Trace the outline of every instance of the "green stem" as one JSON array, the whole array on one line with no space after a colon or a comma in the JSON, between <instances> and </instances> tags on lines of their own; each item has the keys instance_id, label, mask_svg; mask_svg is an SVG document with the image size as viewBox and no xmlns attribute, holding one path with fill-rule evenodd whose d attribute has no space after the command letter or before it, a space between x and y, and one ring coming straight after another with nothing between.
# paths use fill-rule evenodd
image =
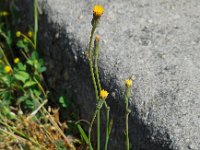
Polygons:
<instances>
[{"instance_id":1,"label":"green stem","mask_svg":"<svg viewBox=\"0 0 200 150\"><path fill-rule=\"evenodd\" d=\"M95 117L96 119L97 114L99 111L99 109L96 109L91 122L90 125L88 133L89 144L90 150L93 150L91 143L91 133L92 127L94 123Z\"/></svg>"},{"instance_id":2,"label":"green stem","mask_svg":"<svg viewBox=\"0 0 200 150\"><path fill-rule=\"evenodd\" d=\"M47 95L43 87L39 81L34 77L33 80L34 78L34 80L37 84L39 88L43 94L46 99L47 97Z\"/></svg>"},{"instance_id":3,"label":"green stem","mask_svg":"<svg viewBox=\"0 0 200 150\"><path fill-rule=\"evenodd\" d=\"M95 38L94 47L94 62L95 76L97 83L97 85L100 92L101 90L101 86L99 78L98 65L98 61L99 45L99 40L98 42ZM97 114L97 150L100 150L100 110Z\"/></svg>"},{"instance_id":4,"label":"green stem","mask_svg":"<svg viewBox=\"0 0 200 150\"><path fill-rule=\"evenodd\" d=\"M93 67L93 64L92 59L93 61L92 54L92 45L94 34L96 27L96 23L94 23L92 28L90 37L89 46L89 63L90 71L94 87L95 91L96 102L97 101L99 100L98 96L98 92L97 85L95 79ZM100 150L100 111L98 111L97 114L97 150Z\"/></svg>"},{"instance_id":5,"label":"green stem","mask_svg":"<svg viewBox=\"0 0 200 150\"><path fill-rule=\"evenodd\" d=\"M25 35L21 33L21 36L25 38L33 47L35 49L36 49L36 45L32 42L30 38L29 38Z\"/></svg>"},{"instance_id":6,"label":"green stem","mask_svg":"<svg viewBox=\"0 0 200 150\"><path fill-rule=\"evenodd\" d=\"M97 64L98 58L99 43L99 41L98 43L95 39L94 46L95 46L94 49L94 62L95 76L97 81L97 85L100 92L100 87L101 89L99 80L98 67L98 62ZM97 114L97 150L100 150L100 110Z\"/></svg>"},{"instance_id":7,"label":"green stem","mask_svg":"<svg viewBox=\"0 0 200 150\"><path fill-rule=\"evenodd\" d=\"M129 135L128 132L129 134L128 123L128 119L130 111L128 107L128 102L130 94L130 88L127 88L126 91L125 96L126 110L125 122L126 126L126 150L129 150Z\"/></svg>"},{"instance_id":8,"label":"green stem","mask_svg":"<svg viewBox=\"0 0 200 150\"><path fill-rule=\"evenodd\" d=\"M101 119L100 114L100 109L97 114L97 150L100 150L100 136L101 138L100 134L101 136L100 131L100 120L101 122L100 117Z\"/></svg>"},{"instance_id":9,"label":"green stem","mask_svg":"<svg viewBox=\"0 0 200 150\"><path fill-rule=\"evenodd\" d=\"M105 150L107 150L109 137L110 132L109 129L109 117L110 107L106 105L108 104L105 103L106 107L106 137L105 146Z\"/></svg>"},{"instance_id":10,"label":"green stem","mask_svg":"<svg viewBox=\"0 0 200 150\"><path fill-rule=\"evenodd\" d=\"M0 45L0 49L1 55L2 55L4 60L6 64L6 65L11 66L2 48L1 47Z\"/></svg>"},{"instance_id":11,"label":"green stem","mask_svg":"<svg viewBox=\"0 0 200 150\"><path fill-rule=\"evenodd\" d=\"M93 67L92 56L92 43L94 35L94 33L96 28L95 24L92 28L90 37L89 48L89 63L90 71L93 83L93 84L95 91L96 100L98 100L98 94L97 85L95 79Z\"/></svg>"},{"instance_id":12,"label":"green stem","mask_svg":"<svg viewBox=\"0 0 200 150\"><path fill-rule=\"evenodd\" d=\"M0 32L0 35L5 39L8 46L8 48L11 53L12 58L14 59L14 55L11 45L11 43L7 41L10 41L8 40L9 38L5 33L1 32Z\"/></svg>"},{"instance_id":13,"label":"green stem","mask_svg":"<svg viewBox=\"0 0 200 150\"><path fill-rule=\"evenodd\" d=\"M100 92L102 88L101 89L101 85L99 77L98 63L99 49L99 39L95 39L94 46L94 62L95 76L97 83L97 85ZM106 109L106 139L105 146L105 150L107 150L108 143L109 137L109 117L110 107L108 106L106 102L104 102ZM100 135L100 130L97 130L97 132L98 134L96 135ZM98 115L100 115L100 113L99 111L99 114L98 113L97 115L97 120L98 118L98 117L100 118L100 116L99 116ZM97 149L100 149L100 145L97 145ZM97 138L97 139L101 139L99 138L101 137ZM100 144L100 140L98 143Z\"/></svg>"},{"instance_id":14,"label":"green stem","mask_svg":"<svg viewBox=\"0 0 200 150\"><path fill-rule=\"evenodd\" d=\"M38 25L38 14L37 7L38 9L38 4L37 0L34 0L34 41L35 49L37 49L37 39Z\"/></svg>"},{"instance_id":15,"label":"green stem","mask_svg":"<svg viewBox=\"0 0 200 150\"><path fill-rule=\"evenodd\" d=\"M95 75L97 81L97 85L100 92L101 90L101 85L99 77L98 63L99 49L99 41L97 41L95 40L94 56L94 61Z\"/></svg>"}]
</instances>

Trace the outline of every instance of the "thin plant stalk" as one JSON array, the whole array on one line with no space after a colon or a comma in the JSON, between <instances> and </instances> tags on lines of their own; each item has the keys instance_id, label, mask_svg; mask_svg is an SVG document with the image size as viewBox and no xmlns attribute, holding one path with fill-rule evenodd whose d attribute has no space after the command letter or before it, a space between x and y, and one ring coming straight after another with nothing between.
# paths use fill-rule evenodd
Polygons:
<instances>
[{"instance_id":1,"label":"thin plant stalk","mask_svg":"<svg viewBox=\"0 0 200 150\"><path fill-rule=\"evenodd\" d=\"M96 27L97 26L93 26L91 32L89 46L89 63L90 71L93 83L93 84L95 91L96 100L98 100L98 94L97 85L95 79L93 67L93 63L92 52L92 43L94 35L94 34Z\"/></svg>"},{"instance_id":2,"label":"thin plant stalk","mask_svg":"<svg viewBox=\"0 0 200 150\"><path fill-rule=\"evenodd\" d=\"M109 125L110 121L109 123L109 117L110 107L106 105L106 137L105 146L105 150L107 150L109 137L110 133L109 129ZM105 102L105 104L106 104L106 103Z\"/></svg>"},{"instance_id":3,"label":"thin plant stalk","mask_svg":"<svg viewBox=\"0 0 200 150\"><path fill-rule=\"evenodd\" d=\"M100 109L97 113L97 150L100 150L100 139L101 135L100 132L101 134L100 129L100 125L101 119L100 121L101 115Z\"/></svg>"},{"instance_id":4,"label":"thin plant stalk","mask_svg":"<svg viewBox=\"0 0 200 150\"><path fill-rule=\"evenodd\" d=\"M101 85L99 77L98 63L99 49L99 37L97 36L95 40L94 45L95 46L94 49L94 64L95 76L97 81L97 85L100 92L101 90ZM107 150L107 148L109 137L109 116L110 108L107 104L105 100L105 104L104 102L106 110L106 139L105 146L105 150ZM97 115L97 120L98 118L98 113ZM100 116L99 117L100 119Z\"/></svg>"},{"instance_id":5,"label":"thin plant stalk","mask_svg":"<svg viewBox=\"0 0 200 150\"><path fill-rule=\"evenodd\" d=\"M129 133L128 135L129 131L128 124L128 119L130 112L130 108L129 110L128 105L130 94L130 87L127 87L126 89L125 96L126 110L125 122L126 130L126 150L127 150L131 149L129 147Z\"/></svg>"},{"instance_id":6,"label":"thin plant stalk","mask_svg":"<svg viewBox=\"0 0 200 150\"><path fill-rule=\"evenodd\" d=\"M99 77L98 63L99 49L99 37L97 36L94 43L94 62L95 76L97 81L97 85L100 92L101 90L101 85Z\"/></svg>"},{"instance_id":7,"label":"thin plant stalk","mask_svg":"<svg viewBox=\"0 0 200 150\"><path fill-rule=\"evenodd\" d=\"M5 61L6 65L11 66L2 48L1 47L0 45L0 52L3 57L4 61Z\"/></svg>"},{"instance_id":8,"label":"thin plant stalk","mask_svg":"<svg viewBox=\"0 0 200 150\"><path fill-rule=\"evenodd\" d=\"M6 41L6 42L8 46L8 48L10 52L13 59L14 59L14 54L10 43L8 42L9 40L8 41L9 37L5 34L6 33L0 32L0 35L3 36Z\"/></svg>"},{"instance_id":9,"label":"thin plant stalk","mask_svg":"<svg viewBox=\"0 0 200 150\"><path fill-rule=\"evenodd\" d=\"M92 45L94 34L96 27L96 23L94 23L94 24L91 31L89 45L89 63L90 71L94 87L95 91L96 102L97 101L99 101L98 95L98 91L96 82L93 68L93 64L92 51ZM97 114L97 150L100 150L100 111L98 111Z\"/></svg>"},{"instance_id":10,"label":"thin plant stalk","mask_svg":"<svg viewBox=\"0 0 200 150\"><path fill-rule=\"evenodd\" d=\"M96 109L91 122L90 125L88 133L89 145L90 150L94 150L93 149L91 142L91 132L93 125L94 122L97 115L99 111L100 110Z\"/></svg>"},{"instance_id":11,"label":"thin plant stalk","mask_svg":"<svg viewBox=\"0 0 200 150\"><path fill-rule=\"evenodd\" d=\"M90 150L92 150L93 149L91 143L91 132L96 116L97 118L98 113L102 107L105 101L103 100L99 100L95 110L95 112L92 118L89 129L88 134L89 134L88 137L90 145L88 146L90 146Z\"/></svg>"},{"instance_id":12,"label":"thin plant stalk","mask_svg":"<svg viewBox=\"0 0 200 150\"><path fill-rule=\"evenodd\" d=\"M94 44L94 67L95 71L93 72L95 72L95 76L97 83L98 90L101 91L101 86L99 78L98 67L98 61L99 45L99 39L96 38ZM97 150L100 150L100 110L97 114Z\"/></svg>"},{"instance_id":13,"label":"thin plant stalk","mask_svg":"<svg viewBox=\"0 0 200 150\"><path fill-rule=\"evenodd\" d=\"M24 34L21 33L21 36L25 38L23 39L25 39L31 44L34 49L36 49L36 45L32 42L30 38L29 38Z\"/></svg>"},{"instance_id":14,"label":"thin plant stalk","mask_svg":"<svg viewBox=\"0 0 200 150\"><path fill-rule=\"evenodd\" d=\"M38 7L38 1L36 0L34 0L34 41L35 49L37 49L37 39L38 25L38 9L37 11Z\"/></svg>"}]
</instances>

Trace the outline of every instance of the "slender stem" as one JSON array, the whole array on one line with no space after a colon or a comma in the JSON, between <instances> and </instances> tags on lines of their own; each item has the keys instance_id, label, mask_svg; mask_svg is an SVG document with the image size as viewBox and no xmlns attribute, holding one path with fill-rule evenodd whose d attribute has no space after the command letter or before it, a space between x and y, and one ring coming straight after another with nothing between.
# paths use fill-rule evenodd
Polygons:
<instances>
[{"instance_id":1,"label":"slender stem","mask_svg":"<svg viewBox=\"0 0 200 150\"><path fill-rule=\"evenodd\" d=\"M100 109L97 114L97 150L100 150L100 140L101 136L100 131L100 122L101 120L100 121L100 117L101 119L100 114L101 116Z\"/></svg>"},{"instance_id":2,"label":"slender stem","mask_svg":"<svg viewBox=\"0 0 200 150\"><path fill-rule=\"evenodd\" d=\"M92 59L93 61L92 54L92 45L94 34L96 27L96 23L94 23L92 28L90 37L89 46L89 63L90 71L92 78L93 83L95 91L96 102L97 101L99 100L98 95L98 91L96 82L93 68L93 64ZM97 150L100 150L100 111L98 111L97 114Z\"/></svg>"},{"instance_id":3,"label":"slender stem","mask_svg":"<svg viewBox=\"0 0 200 150\"><path fill-rule=\"evenodd\" d=\"M0 35L4 37L8 46L9 51L10 50L12 58L14 59L14 55L11 45L11 43L7 41L10 41L8 40L9 38L5 33L1 32L0 32Z\"/></svg>"},{"instance_id":4,"label":"slender stem","mask_svg":"<svg viewBox=\"0 0 200 150\"><path fill-rule=\"evenodd\" d=\"M34 49L36 49L36 45L32 42L30 38L29 38L24 34L21 33L22 36L32 45Z\"/></svg>"},{"instance_id":5,"label":"slender stem","mask_svg":"<svg viewBox=\"0 0 200 150\"><path fill-rule=\"evenodd\" d=\"M93 83L93 84L95 91L96 100L98 100L98 94L97 85L95 79L93 67L92 56L92 43L94 35L94 33L96 28L95 24L92 28L90 37L89 48L89 63L90 71Z\"/></svg>"},{"instance_id":6,"label":"slender stem","mask_svg":"<svg viewBox=\"0 0 200 150\"><path fill-rule=\"evenodd\" d=\"M98 63L99 47L99 42L98 40L100 39L96 40L95 39L94 46L95 44L94 53L94 62L95 76L97 81L97 85L100 92L102 88L101 89L101 85L99 77ZM107 148L109 137L109 115L110 107L106 104L108 103L104 102L106 109L106 139L105 146L105 150L107 150ZM100 120L100 116L99 117L98 115L100 115L100 112L97 114L97 121L97 123L99 118ZM98 134L96 135L100 135L100 130L97 130L97 132ZM100 145L97 145L97 149L100 149ZM97 139L100 139L100 137L98 138L97 136ZM99 142L96 142L100 144L100 140Z\"/></svg>"},{"instance_id":7,"label":"slender stem","mask_svg":"<svg viewBox=\"0 0 200 150\"><path fill-rule=\"evenodd\" d=\"M129 135L128 132L129 134L128 123L128 119L130 111L128 107L128 102L130 94L130 88L129 86L126 90L125 96L126 110L126 116L125 120L126 128L126 150L129 150Z\"/></svg>"},{"instance_id":8,"label":"slender stem","mask_svg":"<svg viewBox=\"0 0 200 150\"><path fill-rule=\"evenodd\" d=\"M109 137L110 132L109 129L109 117L110 107L106 105L106 137L105 146L105 150L107 150ZM105 102L105 104L106 104L106 103Z\"/></svg>"},{"instance_id":9,"label":"slender stem","mask_svg":"<svg viewBox=\"0 0 200 150\"><path fill-rule=\"evenodd\" d=\"M38 10L38 4L37 0L34 0L34 40L35 50L37 47L37 39L38 25L38 13L37 8Z\"/></svg>"},{"instance_id":10,"label":"slender stem","mask_svg":"<svg viewBox=\"0 0 200 150\"><path fill-rule=\"evenodd\" d=\"M0 49L1 55L2 55L4 60L6 64L7 65L11 66L2 48L1 47L0 45Z\"/></svg>"},{"instance_id":11,"label":"slender stem","mask_svg":"<svg viewBox=\"0 0 200 150\"><path fill-rule=\"evenodd\" d=\"M95 75L97 81L97 85L100 92L101 90L101 85L99 77L98 63L99 49L99 41L95 40L94 56L94 61Z\"/></svg>"},{"instance_id":12,"label":"slender stem","mask_svg":"<svg viewBox=\"0 0 200 150\"><path fill-rule=\"evenodd\" d=\"M91 132L93 124L98 112L99 112L99 109L98 108L96 109L91 122L90 125L88 133L89 144L90 150L93 150L91 143Z\"/></svg>"},{"instance_id":13,"label":"slender stem","mask_svg":"<svg viewBox=\"0 0 200 150\"><path fill-rule=\"evenodd\" d=\"M27 57L28 53L27 55L26 52L22 50L20 51L27 61L29 57L28 55Z\"/></svg>"},{"instance_id":14,"label":"slender stem","mask_svg":"<svg viewBox=\"0 0 200 150\"><path fill-rule=\"evenodd\" d=\"M34 77L33 80L34 78L34 80L37 84L39 88L43 94L46 99L47 97L47 95L43 87L39 81Z\"/></svg>"},{"instance_id":15,"label":"slender stem","mask_svg":"<svg viewBox=\"0 0 200 150\"><path fill-rule=\"evenodd\" d=\"M94 46L94 61L95 77L97 82L98 90L101 91L101 86L99 78L98 67L98 61L99 45L99 41L95 39ZM97 150L100 150L100 116L101 118L100 113L101 113L100 110L97 114Z\"/></svg>"}]
</instances>

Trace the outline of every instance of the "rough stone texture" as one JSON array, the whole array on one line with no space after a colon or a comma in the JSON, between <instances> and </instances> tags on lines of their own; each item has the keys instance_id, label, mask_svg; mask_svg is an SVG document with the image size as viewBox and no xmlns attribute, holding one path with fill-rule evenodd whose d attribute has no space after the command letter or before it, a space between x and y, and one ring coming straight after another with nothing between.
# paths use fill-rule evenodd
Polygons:
<instances>
[{"instance_id":1,"label":"rough stone texture","mask_svg":"<svg viewBox=\"0 0 200 150\"><path fill-rule=\"evenodd\" d=\"M132 96L130 102L131 113L129 122L130 130L130 140L133 150L137 149L142 150L200 150L200 144L200 51L200 0L194 0L190 1L186 0L117 0L113 1L99 0L88 1L80 0L39 0L39 4L41 12L39 38L40 36L40 48L46 60L48 69L46 76L49 86L57 93L72 89L83 118L89 118L95 105L94 96L92 86L89 75L88 65L84 56L84 52L88 44L91 26L90 22L92 18L92 8L96 3L101 4L105 7L105 12L96 33L101 34L101 48L99 64L101 80L104 88L109 89L110 95L108 102L111 107L111 114L114 120L113 130L111 136L110 149L125 150L124 135L124 101L123 97L124 85L124 80L133 74L136 78L132 90Z\"/></svg>"}]
</instances>

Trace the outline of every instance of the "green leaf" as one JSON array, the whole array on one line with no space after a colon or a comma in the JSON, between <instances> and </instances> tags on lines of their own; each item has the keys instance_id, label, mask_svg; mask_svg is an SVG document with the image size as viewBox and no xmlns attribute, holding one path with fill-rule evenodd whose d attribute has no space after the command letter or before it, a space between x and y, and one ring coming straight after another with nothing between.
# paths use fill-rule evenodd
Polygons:
<instances>
[{"instance_id":1,"label":"green leaf","mask_svg":"<svg viewBox=\"0 0 200 150\"><path fill-rule=\"evenodd\" d=\"M17 100L16 104L18 105L28 99L28 96L26 95L24 96L22 96L18 99Z\"/></svg>"},{"instance_id":2,"label":"green leaf","mask_svg":"<svg viewBox=\"0 0 200 150\"><path fill-rule=\"evenodd\" d=\"M34 59L33 61L30 57L27 61L27 64L31 65L32 67L34 63Z\"/></svg>"},{"instance_id":3,"label":"green leaf","mask_svg":"<svg viewBox=\"0 0 200 150\"><path fill-rule=\"evenodd\" d=\"M33 51L31 55L31 58L35 60L36 59L38 59L38 55L37 51Z\"/></svg>"},{"instance_id":4,"label":"green leaf","mask_svg":"<svg viewBox=\"0 0 200 150\"><path fill-rule=\"evenodd\" d=\"M42 72L46 71L46 67L40 67L38 70L38 72L42 73Z\"/></svg>"},{"instance_id":5,"label":"green leaf","mask_svg":"<svg viewBox=\"0 0 200 150\"><path fill-rule=\"evenodd\" d=\"M18 63L17 64L18 69L22 71L26 71L26 65L24 65L20 62Z\"/></svg>"},{"instance_id":6,"label":"green leaf","mask_svg":"<svg viewBox=\"0 0 200 150\"><path fill-rule=\"evenodd\" d=\"M6 101L7 104L10 104L10 101L12 97L11 92L12 91L3 91L1 94L1 99L5 101Z\"/></svg>"},{"instance_id":7,"label":"green leaf","mask_svg":"<svg viewBox=\"0 0 200 150\"><path fill-rule=\"evenodd\" d=\"M41 93L41 91L37 90L34 89L33 92L36 97L40 97Z\"/></svg>"},{"instance_id":8,"label":"green leaf","mask_svg":"<svg viewBox=\"0 0 200 150\"><path fill-rule=\"evenodd\" d=\"M29 74L23 71L17 71L15 75L14 73L14 77L18 80L22 81L24 83L30 78Z\"/></svg>"},{"instance_id":9,"label":"green leaf","mask_svg":"<svg viewBox=\"0 0 200 150\"><path fill-rule=\"evenodd\" d=\"M31 81L27 81L24 85L23 87L26 88L26 87L30 87L38 83L34 82L36 81L29 80Z\"/></svg>"},{"instance_id":10,"label":"green leaf","mask_svg":"<svg viewBox=\"0 0 200 150\"><path fill-rule=\"evenodd\" d=\"M1 79L5 85L9 87L13 81L13 80L12 76L7 74L8 75L4 75Z\"/></svg>"},{"instance_id":11,"label":"green leaf","mask_svg":"<svg viewBox=\"0 0 200 150\"><path fill-rule=\"evenodd\" d=\"M62 105L64 102L64 97L62 95L59 99L59 101Z\"/></svg>"},{"instance_id":12,"label":"green leaf","mask_svg":"<svg viewBox=\"0 0 200 150\"><path fill-rule=\"evenodd\" d=\"M62 106L62 107L66 108L69 104L69 102L67 98L68 97L62 96L60 98L59 96L59 101Z\"/></svg>"},{"instance_id":13,"label":"green leaf","mask_svg":"<svg viewBox=\"0 0 200 150\"><path fill-rule=\"evenodd\" d=\"M41 66L45 65L44 64L44 60L43 59L39 59L39 61L38 61Z\"/></svg>"},{"instance_id":14,"label":"green leaf","mask_svg":"<svg viewBox=\"0 0 200 150\"><path fill-rule=\"evenodd\" d=\"M28 45L27 44L22 41L24 40L20 40L17 42L17 46L20 48L22 48L27 52L29 52Z\"/></svg>"},{"instance_id":15,"label":"green leaf","mask_svg":"<svg viewBox=\"0 0 200 150\"><path fill-rule=\"evenodd\" d=\"M81 135L87 144L89 144L89 140L85 132L79 124L78 123L77 127Z\"/></svg>"},{"instance_id":16,"label":"green leaf","mask_svg":"<svg viewBox=\"0 0 200 150\"><path fill-rule=\"evenodd\" d=\"M34 104L32 100L27 99L25 102L25 105L27 108L34 109Z\"/></svg>"},{"instance_id":17,"label":"green leaf","mask_svg":"<svg viewBox=\"0 0 200 150\"><path fill-rule=\"evenodd\" d=\"M8 106L3 106L1 110L4 115L6 115L10 113L10 110Z\"/></svg>"}]
</instances>

